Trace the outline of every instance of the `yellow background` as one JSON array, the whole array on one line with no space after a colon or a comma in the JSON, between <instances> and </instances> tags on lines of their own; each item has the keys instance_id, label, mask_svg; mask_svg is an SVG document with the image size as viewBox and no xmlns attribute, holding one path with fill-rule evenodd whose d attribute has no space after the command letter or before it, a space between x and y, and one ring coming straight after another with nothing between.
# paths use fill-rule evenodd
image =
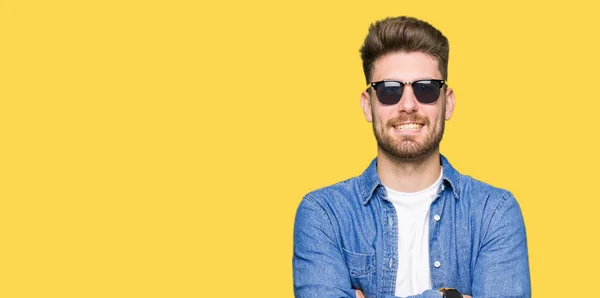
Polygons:
<instances>
[{"instance_id":1,"label":"yellow background","mask_svg":"<svg viewBox=\"0 0 600 298\"><path fill-rule=\"evenodd\" d=\"M442 30L450 41L449 85L456 91L457 105L453 118L448 122L442 150L459 171L512 191L522 206L528 234L533 293L537 297L557 297L557 290L581 298L597 291L598 247L598 133L599 83L598 8L585 1L552 2L502 1L495 2L399 1L362 2L334 1L279 2L275 1L0 1L0 297L292 297L292 231L296 206L306 192L360 174L377 152L370 125L362 118L358 96L365 85L358 50L371 22L387 16L409 15L424 19Z\"/></svg>"}]
</instances>

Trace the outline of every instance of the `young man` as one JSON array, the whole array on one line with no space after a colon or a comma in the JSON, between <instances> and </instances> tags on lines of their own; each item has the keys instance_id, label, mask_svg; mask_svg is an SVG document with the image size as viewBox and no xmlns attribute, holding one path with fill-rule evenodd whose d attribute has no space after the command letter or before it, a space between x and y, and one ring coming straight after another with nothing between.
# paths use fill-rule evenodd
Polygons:
<instances>
[{"instance_id":1,"label":"young man","mask_svg":"<svg viewBox=\"0 0 600 298\"><path fill-rule=\"evenodd\" d=\"M368 85L361 95L361 104L366 120L371 122L378 146L377 157L360 176L309 193L299 205L295 220L293 266L295 295L300 298L357 297L474 297L530 297L530 281L525 227L519 206L511 193L458 173L438 150L446 122L452 115L455 103L454 91L446 85L449 47L447 38L430 24L410 17L387 18L372 24L360 52Z\"/></svg>"}]
</instances>

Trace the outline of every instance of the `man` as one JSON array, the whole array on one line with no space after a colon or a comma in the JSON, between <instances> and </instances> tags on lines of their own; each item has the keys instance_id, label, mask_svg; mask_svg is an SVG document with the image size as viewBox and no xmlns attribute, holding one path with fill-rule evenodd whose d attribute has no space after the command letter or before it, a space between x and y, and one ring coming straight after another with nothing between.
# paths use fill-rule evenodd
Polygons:
<instances>
[{"instance_id":1,"label":"man","mask_svg":"<svg viewBox=\"0 0 600 298\"><path fill-rule=\"evenodd\" d=\"M519 205L510 192L497 188L458 173L438 150L446 122L452 116L455 104L454 91L446 85L449 47L447 38L430 24L410 17L387 18L372 24L360 52L368 85L360 99L365 118L372 124L377 143L377 157L360 176L309 193L299 205L295 220L293 266L295 295L302 298L309 297L451 297L530 297L530 281L525 228Z\"/></svg>"}]
</instances>

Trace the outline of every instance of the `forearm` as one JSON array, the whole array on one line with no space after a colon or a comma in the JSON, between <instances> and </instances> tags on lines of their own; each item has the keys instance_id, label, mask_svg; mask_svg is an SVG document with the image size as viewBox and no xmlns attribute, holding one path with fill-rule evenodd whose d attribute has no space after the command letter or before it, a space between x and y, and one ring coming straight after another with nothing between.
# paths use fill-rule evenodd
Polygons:
<instances>
[{"instance_id":1,"label":"forearm","mask_svg":"<svg viewBox=\"0 0 600 298\"><path fill-rule=\"evenodd\" d=\"M405 297L402 298L440 298L442 297L439 291L437 290L427 290L422 293L417 295L416 295ZM382 298L399 298L401 297L394 296L388 295L390 296L385 296Z\"/></svg>"},{"instance_id":2,"label":"forearm","mask_svg":"<svg viewBox=\"0 0 600 298\"><path fill-rule=\"evenodd\" d=\"M438 298L442 297L442 295L440 291L436 290L427 290L422 293L418 295L416 295L405 297L403 298ZM385 296L382 298L398 298L400 297L394 296ZM463 298L472 298L471 296L467 295L463 295Z\"/></svg>"}]
</instances>

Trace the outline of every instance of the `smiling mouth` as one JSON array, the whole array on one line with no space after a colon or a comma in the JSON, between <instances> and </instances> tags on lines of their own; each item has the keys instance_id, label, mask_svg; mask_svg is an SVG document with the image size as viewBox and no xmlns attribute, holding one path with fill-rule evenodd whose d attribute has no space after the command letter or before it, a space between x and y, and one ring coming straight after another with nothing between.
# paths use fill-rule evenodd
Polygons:
<instances>
[{"instance_id":1,"label":"smiling mouth","mask_svg":"<svg viewBox=\"0 0 600 298\"><path fill-rule=\"evenodd\" d=\"M423 126L423 124L413 123L405 123L401 124L395 125L393 127L398 130L406 131L417 130L421 129Z\"/></svg>"}]
</instances>

